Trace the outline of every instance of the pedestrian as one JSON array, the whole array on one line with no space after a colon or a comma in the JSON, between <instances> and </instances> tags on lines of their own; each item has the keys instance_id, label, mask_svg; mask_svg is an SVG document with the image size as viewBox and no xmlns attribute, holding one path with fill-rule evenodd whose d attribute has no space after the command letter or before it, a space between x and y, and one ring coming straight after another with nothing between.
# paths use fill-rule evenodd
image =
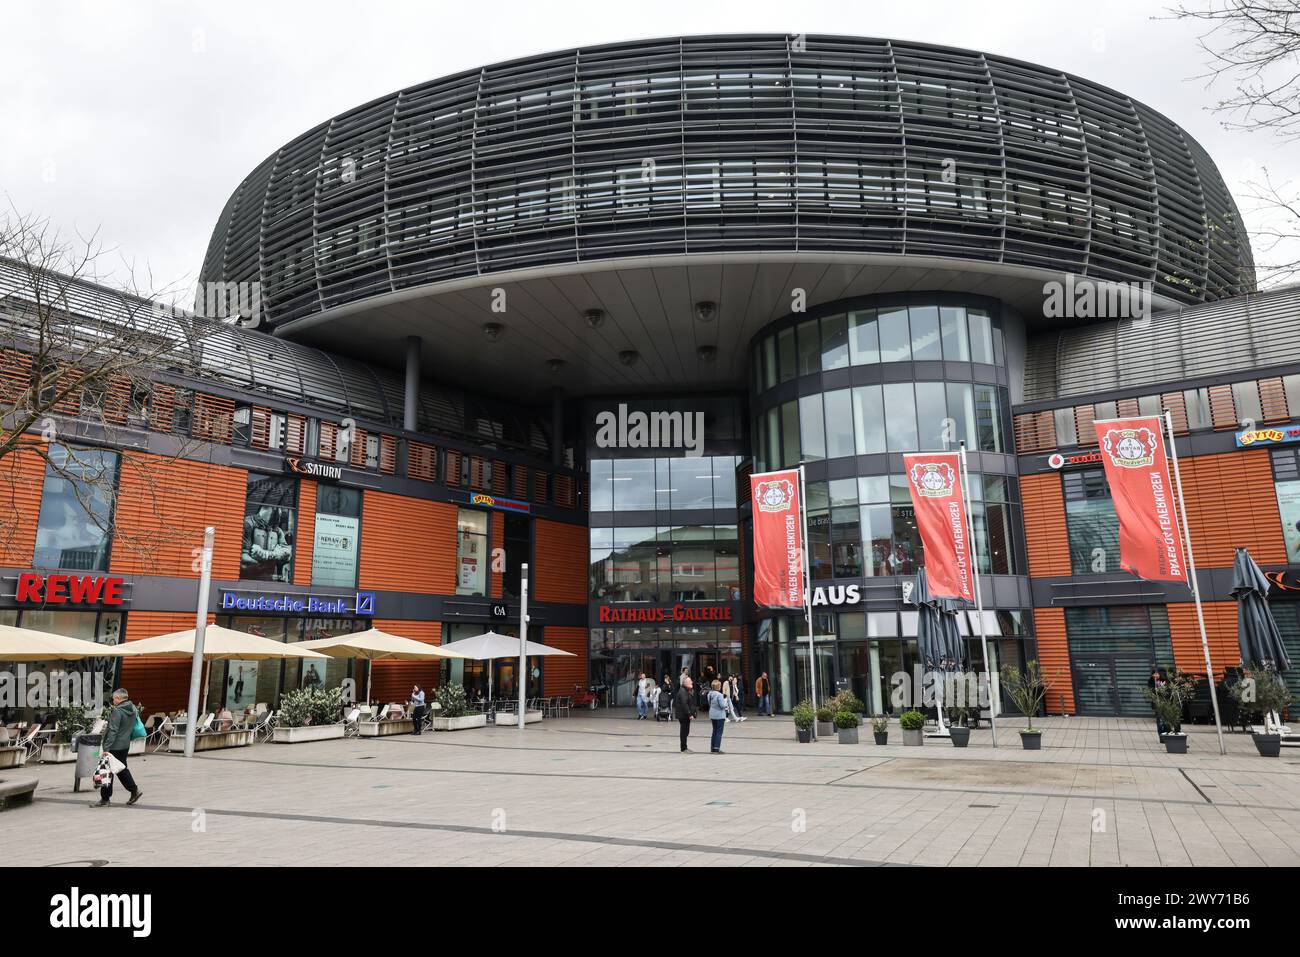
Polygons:
<instances>
[{"instance_id":1,"label":"pedestrian","mask_svg":"<svg viewBox=\"0 0 1300 957\"><path fill-rule=\"evenodd\" d=\"M674 705L679 723L680 737L680 749L682 753L689 752L688 739L692 721L695 711L692 687L692 679L688 676L683 676L674 699Z\"/></svg>"},{"instance_id":2,"label":"pedestrian","mask_svg":"<svg viewBox=\"0 0 1300 957\"><path fill-rule=\"evenodd\" d=\"M413 734L419 736L422 732L422 723L424 718L426 698L424 691L416 684L413 688L410 698L413 722Z\"/></svg>"},{"instance_id":3,"label":"pedestrian","mask_svg":"<svg viewBox=\"0 0 1300 957\"><path fill-rule=\"evenodd\" d=\"M729 678L728 683L728 687L724 690L730 698L736 722L744 721L745 719L742 713L743 709L743 685L739 678L733 673Z\"/></svg>"},{"instance_id":4,"label":"pedestrian","mask_svg":"<svg viewBox=\"0 0 1300 957\"><path fill-rule=\"evenodd\" d=\"M648 713L657 716L658 707L661 690L659 685L648 679L647 684L648 689L647 708Z\"/></svg>"},{"instance_id":5,"label":"pedestrian","mask_svg":"<svg viewBox=\"0 0 1300 957\"><path fill-rule=\"evenodd\" d=\"M771 688L767 672L763 671L755 682L756 696L758 700L758 711L759 715L763 715L772 716L770 693Z\"/></svg>"},{"instance_id":6,"label":"pedestrian","mask_svg":"<svg viewBox=\"0 0 1300 957\"><path fill-rule=\"evenodd\" d=\"M127 788L130 794L127 805L135 804L143 794L137 786L127 766L130 745L138 717L138 712L125 689L117 689L112 696L113 705L102 741L101 749L111 755L123 767L113 776ZM100 802L89 805L93 807L105 807L110 806L114 781L100 788Z\"/></svg>"},{"instance_id":7,"label":"pedestrian","mask_svg":"<svg viewBox=\"0 0 1300 957\"><path fill-rule=\"evenodd\" d=\"M636 697L637 719L642 720L647 716L648 682L645 673L641 672L636 683Z\"/></svg>"},{"instance_id":8,"label":"pedestrian","mask_svg":"<svg viewBox=\"0 0 1300 957\"><path fill-rule=\"evenodd\" d=\"M728 714L734 715L731 706L730 699L722 690L723 684L721 680L715 679L707 696L709 715L712 724L711 753L722 753L721 748L723 733Z\"/></svg>"},{"instance_id":9,"label":"pedestrian","mask_svg":"<svg viewBox=\"0 0 1300 957\"><path fill-rule=\"evenodd\" d=\"M671 678L666 672L662 680L662 685L659 691L659 701L663 708L656 708L656 720L670 720L673 712L673 706L674 690ZM661 711L665 714L661 719Z\"/></svg>"}]
</instances>

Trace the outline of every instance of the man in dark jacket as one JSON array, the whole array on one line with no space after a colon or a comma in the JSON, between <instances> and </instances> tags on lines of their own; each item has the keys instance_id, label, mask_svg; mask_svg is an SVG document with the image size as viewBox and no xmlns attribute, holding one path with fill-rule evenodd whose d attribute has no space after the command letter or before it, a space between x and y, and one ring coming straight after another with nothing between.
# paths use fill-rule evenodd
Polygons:
<instances>
[{"instance_id":1,"label":"man in dark jacket","mask_svg":"<svg viewBox=\"0 0 1300 957\"><path fill-rule=\"evenodd\" d=\"M680 750L684 753L689 751L687 744L691 726L691 722L695 714L696 704L691 677L683 677L676 694L675 707L680 729Z\"/></svg>"},{"instance_id":2,"label":"man in dark jacket","mask_svg":"<svg viewBox=\"0 0 1300 957\"><path fill-rule=\"evenodd\" d=\"M112 696L113 706L102 742L102 750L112 755L122 766L115 776L131 793L127 805L136 803L142 795L127 767L130 743L138 715L137 709L130 700L126 689L117 689ZM100 789L101 799L90 807L109 807L114 786L110 784Z\"/></svg>"}]
</instances>

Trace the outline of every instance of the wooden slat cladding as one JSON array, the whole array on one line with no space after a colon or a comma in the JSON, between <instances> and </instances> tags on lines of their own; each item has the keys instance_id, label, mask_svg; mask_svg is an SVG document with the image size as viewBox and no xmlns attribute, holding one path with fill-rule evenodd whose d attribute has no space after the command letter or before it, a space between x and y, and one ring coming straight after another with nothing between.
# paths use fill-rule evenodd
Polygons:
<instances>
[{"instance_id":1,"label":"wooden slat cladding","mask_svg":"<svg viewBox=\"0 0 1300 957\"><path fill-rule=\"evenodd\" d=\"M554 504L564 507L574 507L574 481L569 475L555 474L554 479Z\"/></svg>"},{"instance_id":2,"label":"wooden slat cladding","mask_svg":"<svg viewBox=\"0 0 1300 957\"><path fill-rule=\"evenodd\" d=\"M475 490L486 491L488 487L488 473L490 469L490 464L478 456L469 456L469 486Z\"/></svg>"},{"instance_id":3,"label":"wooden slat cladding","mask_svg":"<svg viewBox=\"0 0 1300 957\"><path fill-rule=\"evenodd\" d=\"M1280 376L1257 381L1263 415L1262 422L1271 423L1287 421L1290 417L1288 409L1284 381Z\"/></svg>"},{"instance_id":4,"label":"wooden slat cladding","mask_svg":"<svg viewBox=\"0 0 1300 957\"><path fill-rule=\"evenodd\" d=\"M233 421L234 401L227 398L199 393L194 396L194 408L191 430L193 437L219 444L231 444L233 437Z\"/></svg>"},{"instance_id":5,"label":"wooden slat cladding","mask_svg":"<svg viewBox=\"0 0 1300 957\"><path fill-rule=\"evenodd\" d=\"M535 523L535 567L533 577L536 599L545 602L585 603L587 599L588 535L586 527L539 519Z\"/></svg>"},{"instance_id":6,"label":"wooden slat cladding","mask_svg":"<svg viewBox=\"0 0 1300 957\"><path fill-rule=\"evenodd\" d=\"M247 485L246 471L195 461L169 459L132 452L123 455L115 520L117 531L112 547L111 570L117 574L143 574L198 578L194 550L202 546L203 530L208 524L217 527L212 576L217 579L237 579Z\"/></svg>"},{"instance_id":7,"label":"wooden slat cladding","mask_svg":"<svg viewBox=\"0 0 1300 957\"><path fill-rule=\"evenodd\" d=\"M413 441L408 444L407 476L411 478L431 482L437 481L437 448L426 444Z\"/></svg>"},{"instance_id":8,"label":"wooden slat cladding","mask_svg":"<svg viewBox=\"0 0 1300 957\"><path fill-rule=\"evenodd\" d=\"M294 562L294 584L307 586L311 584L314 549L314 530L316 515L318 484L315 480L303 479L299 483Z\"/></svg>"},{"instance_id":9,"label":"wooden slat cladding","mask_svg":"<svg viewBox=\"0 0 1300 957\"><path fill-rule=\"evenodd\" d=\"M1090 447L1097 444L1097 440L1094 425L1095 411L1093 405L1077 405L1074 410L1077 434L1077 444L1081 447Z\"/></svg>"},{"instance_id":10,"label":"wooden slat cladding","mask_svg":"<svg viewBox=\"0 0 1300 957\"><path fill-rule=\"evenodd\" d=\"M1054 472L1049 474L1022 476L1021 481L1022 506L1030 575L1035 577L1069 576L1071 568L1063 493L1059 474Z\"/></svg>"},{"instance_id":11,"label":"wooden slat cladding","mask_svg":"<svg viewBox=\"0 0 1300 957\"><path fill-rule=\"evenodd\" d=\"M359 579L362 587L447 595L454 594L456 577L456 524L458 508L453 504L412 499L385 492L367 490L365 497Z\"/></svg>"},{"instance_id":12,"label":"wooden slat cladding","mask_svg":"<svg viewBox=\"0 0 1300 957\"><path fill-rule=\"evenodd\" d=\"M1137 398L1125 398L1117 401L1116 408L1118 417L1125 418L1137 417L1140 413L1139 404Z\"/></svg>"},{"instance_id":13,"label":"wooden slat cladding","mask_svg":"<svg viewBox=\"0 0 1300 957\"><path fill-rule=\"evenodd\" d=\"M417 684L426 692L426 704L433 702L432 691L437 688L441 667L440 659L427 661L376 661L372 663L372 695L376 701L406 703L413 685ZM434 645L441 643L441 626L440 622L383 619L374 621L374 627L387 633ZM358 688L360 694L364 694L364 684ZM358 677L364 673L358 669Z\"/></svg>"},{"instance_id":14,"label":"wooden slat cladding","mask_svg":"<svg viewBox=\"0 0 1300 957\"><path fill-rule=\"evenodd\" d=\"M322 460L328 462L336 461L338 449L338 436L339 430L336 423L323 420L319 422L319 446L318 457Z\"/></svg>"},{"instance_id":15,"label":"wooden slat cladding","mask_svg":"<svg viewBox=\"0 0 1300 957\"><path fill-rule=\"evenodd\" d=\"M1231 385L1218 385L1210 387L1208 391L1211 413L1212 429L1217 430L1237 430L1238 422L1233 394Z\"/></svg>"},{"instance_id":16,"label":"wooden slat cladding","mask_svg":"<svg viewBox=\"0 0 1300 957\"><path fill-rule=\"evenodd\" d=\"M532 501L538 504L548 504L550 500L549 497L549 477L547 473L541 470L532 472Z\"/></svg>"},{"instance_id":17,"label":"wooden slat cladding","mask_svg":"<svg viewBox=\"0 0 1300 957\"><path fill-rule=\"evenodd\" d=\"M378 469L381 473L390 475L395 474L397 463L397 443L395 437L388 435L380 435L380 443Z\"/></svg>"},{"instance_id":18,"label":"wooden slat cladding","mask_svg":"<svg viewBox=\"0 0 1300 957\"><path fill-rule=\"evenodd\" d=\"M285 451L294 454L306 454L307 422L306 417L295 414L289 414L286 419L285 434Z\"/></svg>"},{"instance_id":19,"label":"wooden slat cladding","mask_svg":"<svg viewBox=\"0 0 1300 957\"><path fill-rule=\"evenodd\" d=\"M448 449L445 454L445 467L446 481L449 486L458 487L463 484L462 474L463 460L461 453L455 450Z\"/></svg>"},{"instance_id":20,"label":"wooden slat cladding","mask_svg":"<svg viewBox=\"0 0 1300 957\"><path fill-rule=\"evenodd\" d=\"M547 626L544 631L544 640L547 645L571 652L575 657L552 656L546 657L543 669L543 696L573 694L575 687L586 689L588 674L588 631L584 628Z\"/></svg>"},{"instance_id":21,"label":"wooden slat cladding","mask_svg":"<svg viewBox=\"0 0 1300 957\"><path fill-rule=\"evenodd\" d=\"M152 390L149 411L149 428L153 431L163 433L172 433L178 410L183 410L189 394L184 391L163 383L154 383Z\"/></svg>"},{"instance_id":22,"label":"wooden slat cladding","mask_svg":"<svg viewBox=\"0 0 1300 957\"><path fill-rule=\"evenodd\" d=\"M356 428L352 438L352 442L349 452L349 460L352 467L358 469L367 469L368 432L364 429Z\"/></svg>"},{"instance_id":23,"label":"wooden slat cladding","mask_svg":"<svg viewBox=\"0 0 1300 957\"><path fill-rule=\"evenodd\" d=\"M1268 452L1262 449L1180 459L1180 470L1197 566L1201 568L1232 567L1236 546L1248 547L1253 558L1262 565L1285 564L1287 559Z\"/></svg>"},{"instance_id":24,"label":"wooden slat cladding","mask_svg":"<svg viewBox=\"0 0 1300 957\"><path fill-rule=\"evenodd\" d=\"M1237 631L1238 608L1234 601L1222 602L1203 602L1207 641L1216 680L1222 679L1224 667L1239 665L1241 657ZM1194 604L1190 602L1167 605L1175 663L1178 669L1191 673L1205 675L1206 669Z\"/></svg>"},{"instance_id":25,"label":"wooden slat cladding","mask_svg":"<svg viewBox=\"0 0 1300 957\"><path fill-rule=\"evenodd\" d=\"M190 669L191 665L188 659L126 657L122 659L121 683L146 718L155 713L181 710L187 707ZM194 614L141 611L132 610L127 616L124 639L128 642L194 628L196 623ZM207 622L212 623L215 617L209 614Z\"/></svg>"},{"instance_id":26,"label":"wooden slat cladding","mask_svg":"<svg viewBox=\"0 0 1300 957\"><path fill-rule=\"evenodd\" d=\"M509 484L509 464L497 461L492 463L492 472L491 491L495 495L504 497L510 495Z\"/></svg>"},{"instance_id":27,"label":"wooden slat cladding","mask_svg":"<svg viewBox=\"0 0 1300 957\"><path fill-rule=\"evenodd\" d=\"M1016 449L1020 454L1053 450L1057 445L1054 417L1050 410L1017 415L1014 420Z\"/></svg>"},{"instance_id":28,"label":"wooden slat cladding","mask_svg":"<svg viewBox=\"0 0 1300 957\"><path fill-rule=\"evenodd\" d=\"M1172 429L1175 436L1183 436L1189 433L1188 421L1185 396L1180 391L1171 393L1165 393L1160 396L1163 411L1169 412L1172 423Z\"/></svg>"},{"instance_id":29,"label":"wooden slat cladding","mask_svg":"<svg viewBox=\"0 0 1300 957\"><path fill-rule=\"evenodd\" d=\"M0 350L0 404L7 408L11 408L19 403L23 396L29 393L33 385L33 360L30 354L12 349Z\"/></svg>"},{"instance_id":30,"label":"wooden slat cladding","mask_svg":"<svg viewBox=\"0 0 1300 957\"><path fill-rule=\"evenodd\" d=\"M525 501L529 499L528 490L528 470L524 465L515 464L510 466L511 472L510 496L519 500Z\"/></svg>"},{"instance_id":31,"label":"wooden slat cladding","mask_svg":"<svg viewBox=\"0 0 1300 957\"><path fill-rule=\"evenodd\" d=\"M1037 655L1041 673L1045 682L1051 681L1044 703L1046 712L1055 714L1064 712L1071 714L1075 713L1075 707L1064 613L1063 608L1039 608L1034 610L1035 630L1037 642Z\"/></svg>"},{"instance_id":32,"label":"wooden slat cladding","mask_svg":"<svg viewBox=\"0 0 1300 957\"><path fill-rule=\"evenodd\" d=\"M46 467L44 459L38 453L28 450L18 450L0 459L0 564L12 566L28 566L32 565Z\"/></svg>"}]
</instances>

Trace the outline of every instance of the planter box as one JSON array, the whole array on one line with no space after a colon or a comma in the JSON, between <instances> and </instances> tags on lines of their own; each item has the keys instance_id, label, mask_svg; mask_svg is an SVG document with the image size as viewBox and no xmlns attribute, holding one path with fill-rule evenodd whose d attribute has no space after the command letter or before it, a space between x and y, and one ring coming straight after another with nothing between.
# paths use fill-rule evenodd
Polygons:
<instances>
[{"instance_id":1,"label":"planter box","mask_svg":"<svg viewBox=\"0 0 1300 957\"><path fill-rule=\"evenodd\" d=\"M851 728L843 728L837 729L839 744L859 744L859 739L858 728L855 727Z\"/></svg>"},{"instance_id":2,"label":"planter box","mask_svg":"<svg viewBox=\"0 0 1300 957\"><path fill-rule=\"evenodd\" d=\"M226 732L210 732L197 735L195 739L195 751L223 749L248 746L252 744L254 732L249 730L234 730ZM168 739L166 750L170 753L184 753L185 747L185 734L178 734Z\"/></svg>"},{"instance_id":3,"label":"planter box","mask_svg":"<svg viewBox=\"0 0 1300 957\"><path fill-rule=\"evenodd\" d=\"M322 725L295 727L277 727L273 729L271 742L288 744L333 739L340 739L344 737L345 731L345 726L341 724Z\"/></svg>"},{"instance_id":4,"label":"planter box","mask_svg":"<svg viewBox=\"0 0 1300 957\"><path fill-rule=\"evenodd\" d=\"M27 752L25 748L19 747L0 747L0 768L7 768L18 767L24 765L27 759Z\"/></svg>"},{"instance_id":5,"label":"planter box","mask_svg":"<svg viewBox=\"0 0 1300 957\"><path fill-rule=\"evenodd\" d=\"M47 743L43 745L40 754L40 761L47 764L70 763L76 760L76 753L73 749L71 743Z\"/></svg>"},{"instance_id":6,"label":"planter box","mask_svg":"<svg viewBox=\"0 0 1300 957\"><path fill-rule=\"evenodd\" d=\"M796 728L796 735L798 743L811 743L811 729L800 729Z\"/></svg>"},{"instance_id":7,"label":"planter box","mask_svg":"<svg viewBox=\"0 0 1300 957\"><path fill-rule=\"evenodd\" d=\"M1261 757L1280 757L1281 738L1281 734L1252 734L1252 738Z\"/></svg>"},{"instance_id":8,"label":"planter box","mask_svg":"<svg viewBox=\"0 0 1300 957\"><path fill-rule=\"evenodd\" d=\"M904 729L902 731L903 744L906 746L922 746L924 743L924 729L918 729L912 730Z\"/></svg>"},{"instance_id":9,"label":"planter box","mask_svg":"<svg viewBox=\"0 0 1300 957\"><path fill-rule=\"evenodd\" d=\"M818 738L831 736L836 730L832 722L816 721L816 730Z\"/></svg>"},{"instance_id":10,"label":"planter box","mask_svg":"<svg viewBox=\"0 0 1300 957\"><path fill-rule=\"evenodd\" d=\"M498 712L495 716L495 724L499 726L517 726L518 722L518 717L517 713L509 712ZM525 724L536 723L542 721L542 713L539 711L527 711L525 714Z\"/></svg>"},{"instance_id":11,"label":"planter box","mask_svg":"<svg viewBox=\"0 0 1300 957\"><path fill-rule=\"evenodd\" d=\"M445 717L435 717L431 719L431 728L435 731L454 731L474 728L485 727L487 723L487 715L482 713L451 718Z\"/></svg>"},{"instance_id":12,"label":"planter box","mask_svg":"<svg viewBox=\"0 0 1300 957\"><path fill-rule=\"evenodd\" d=\"M1182 733L1164 735L1163 739L1167 753L1174 754L1187 754L1187 735Z\"/></svg>"},{"instance_id":13,"label":"planter box","mask_svg":"<svg viewBox=\"0 0 1300 957\"><path fill-rule=\"evenodd\" d=\"M883 732L879 733L873 732L874 741L876 745L884 746L888 744L888 740L889 732Z\"/></svg>"},{"instance_id":14,"label":"planter box","mask_svg":"<svg viewBox=\"0 0 1300 957\"><path fill-rule=\"evenodd\" d=\"M960 748L964 748L968 746L970 735L970 728L955 726L949 728L950 737L954 747Z\"/></svg>"},{"instance_id":15,"label":"planter box","mask_svg":"<svg viewBox=\"0 0 1300 957\"><path fill-rule=\"evenodd\" d=\"M414 729L413 719L404 719L381 721L360 721L358 724L360 736L367 737L372 737L412 733Z\"/></svg>"},{"instance_id":16,"label":"planter box","mask_svg":"<svg viewBox=\"0 0 1300 957\"><path fill-rule=\"evenodd\" d=\"M1041 744L1042 736L1041 732L1036 731L1032 733L1028 733L1022 731L1020 734L1023 750L1041 750Z\"/></svg>"}]
</instances>

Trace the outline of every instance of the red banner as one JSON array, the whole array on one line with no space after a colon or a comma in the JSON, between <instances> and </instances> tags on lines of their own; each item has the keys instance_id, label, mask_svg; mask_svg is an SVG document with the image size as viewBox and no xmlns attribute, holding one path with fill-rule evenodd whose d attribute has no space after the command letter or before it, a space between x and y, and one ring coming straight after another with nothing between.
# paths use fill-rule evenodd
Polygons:
<instances>
[{"instance_id":1,"label":"red banner","mask_svg":"<svg viewBox=\"0 0 1300 957\"><path fill-rule=\"evenodd\" d=\"M1165 442L1158 417L1101 420L1094 423L1106 475L1119 525L1120 564L1122 568L1143 579L1166 581L1186 581L1181 539L1175 506L1175 493L1166 456Z\"/></svg>"},{"instance_id":2,"label":"red banner","mask_svg":"<svg viewBox=\"0 0 1300 957\"><path fill-rule=\"evenodd\" d=\"M967 522L960 476L960 454L955 452L906 454L904 460L918 529L924 549L924 564L931 597L959 598L975 602Z\"/></svg>"},{"instance_id":3,"label":"red banner","mask_svg":"<svg viewBox=\"0 0 1300 957\"><path fill-rule=\"evenodd\" d=\"M754 601L761 607L782 608L804 608L803 525L799 497L799 473L796 469L751 475L752 516L753 522Z\"/></svg>"}]
</instances>

